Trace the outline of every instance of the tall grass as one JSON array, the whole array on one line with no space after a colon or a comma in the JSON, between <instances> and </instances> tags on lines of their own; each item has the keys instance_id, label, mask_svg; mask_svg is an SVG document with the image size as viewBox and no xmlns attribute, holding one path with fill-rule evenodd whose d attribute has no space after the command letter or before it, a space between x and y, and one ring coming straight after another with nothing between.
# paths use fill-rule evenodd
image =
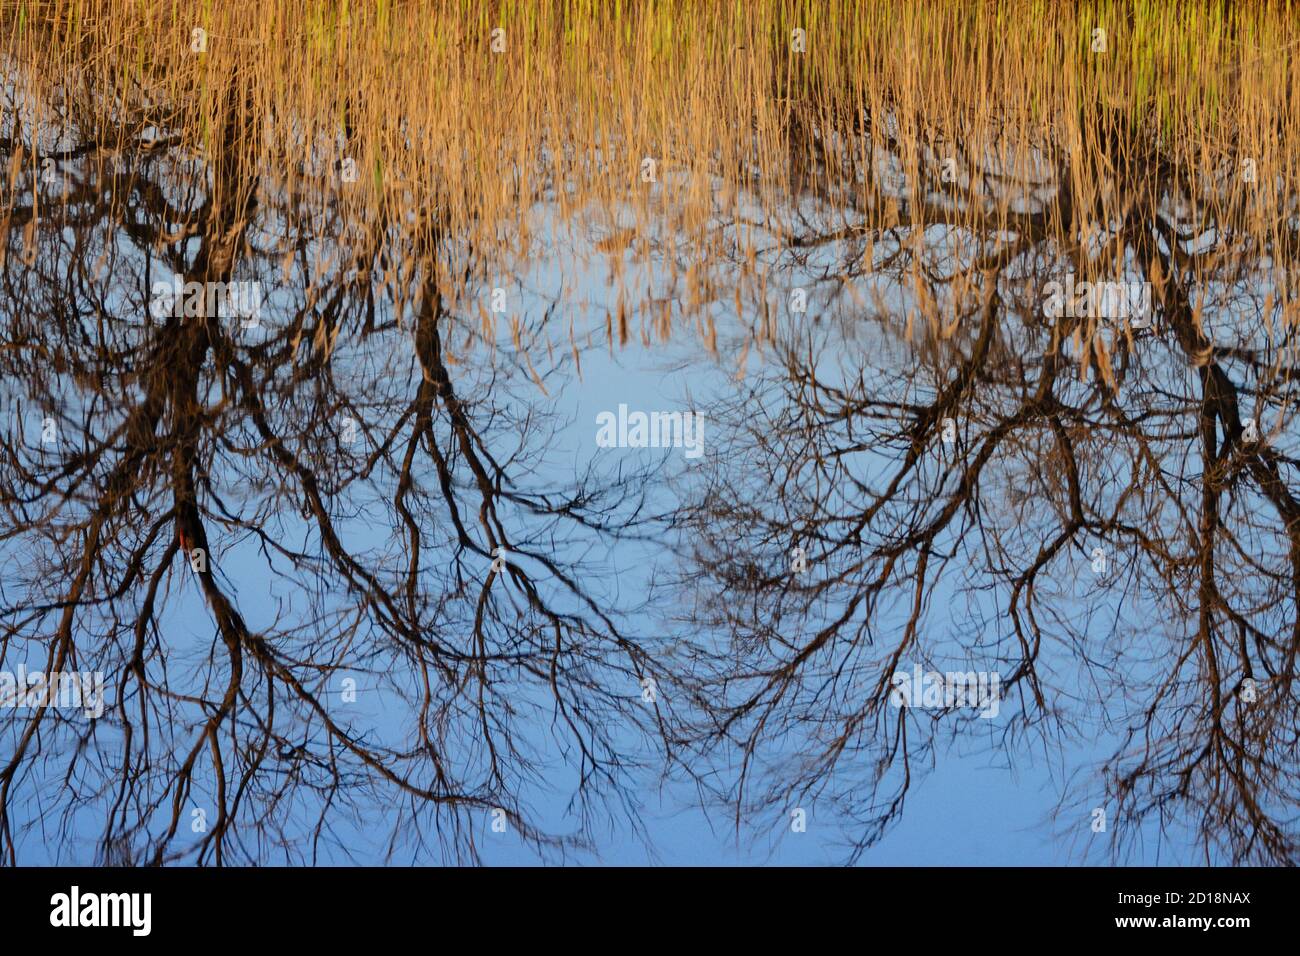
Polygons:
<instances>
[{"instance_id":1,"label":"tall grass","mask_svg":"<svg viewBox=\"0 0 1300 956\"><path fill-rule=\"evenodd\" d=\"M172 134L219 169L216 202L250 184L311 194L337 158L351 156L362 173L354 188L326 191L361 223L382 221L465 242L484 269L527 251L536 204L548 201L562 223L601 210L633 237L668 216L688 253L703 261L713 253L710 227L751 210L778 211L796 184L852 203L870 141L892 134L905 170L924 161L927 149L946 142L978 143L1014 166L1046 154L1068 156L1078 204L1107 203L1097 172L1116 162L1115 144L1157 142L1168 169L1218 176L1250 157L1260 172L1254 185L1226 175L1216 200L1231 219L1261 234L1286 228L1297 189L1300 122L1292 92L1300 85L1300 26L1293 3L1170 3L1140 0L1069 5L1052 0L868 2L861 0L499 0L263 0L254 4L198 0L0 0L0 48L5 78L31 115L54 123L61 108L121 149L142 134ZM864 200L855 211L883 227L898 210ZM973 204L963 212L978 227L994 222L999 211ZM642 160L656 160L658 184L642 182ZM208 31L206 53L190 49L195 27ZM795 29L806 34L806 53L791 49ZM1105 30L1105 52L1094 52L1097 30ZM860 137L865 110L877 121ZM496 28L506 49L492 50Z\"/></svg>"}]
</instances>

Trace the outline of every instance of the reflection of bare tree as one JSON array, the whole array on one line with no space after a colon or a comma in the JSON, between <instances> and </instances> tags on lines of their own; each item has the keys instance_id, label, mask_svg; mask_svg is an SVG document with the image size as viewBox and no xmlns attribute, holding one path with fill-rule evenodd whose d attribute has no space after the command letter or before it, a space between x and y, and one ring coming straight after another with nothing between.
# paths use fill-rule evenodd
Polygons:
<instances>
[{"instance_id":1,"label":"reflection of bare tree","mask_svg":"<svg viewBox=\"0 0 1300 956\"><path fill-rule=\"evenodd\" d=\"M902 812L906 796L943 730L985 736L1011 756L1031 728L1045 744L1093 733L1120 740L1105 768L1106 797L1095 787L1064 825L1087 827L1087 806L1108 806L1118 853L1142 821L1191 823L1209 854L1240 861L1294 862L1300 853L1293 812L1300 784L1295 661L1300 642L1300 490L1290 418L1297 379L1295 314L1271 268L1298 260L1295 223L1268 230L1243 229L1250 212L1215 194L1224 184L1191 178L1118 118L1095 123L1096 143L1054 166L1047 143L1027 176L972 142L906 156L889 123L875 123L866 189L821 197L859 212L860 222L770 227L809 269L822 268L833 296L869 289L837 333L795 331L780 350L779 368L713 412L713 449L725 466L699 502L692 522L697 570L691 626L707 621L731 636L721 647L696 649L690 688L706 717L682 733L739 774L696 774L745 816L824 797L857 820L856 853L866 849ZM915 665L999 672L1006 696L1001 720L986 725L969 711L900 709L889 704L890 676ZM1042 288L1065 274L1153 282L1157 324L1148 332L1105 317L1044 316ZM809 183L858 181L849 154L845 170L812 169ZM807 124L792 125L795 156L818 155ZM808 572L791 571L796 546L807 552ZM958 177L942 178L945 153L957 159Z\"/></svg>"},{"instance_id":2,"label":"reflection of bare tree","mask_svg":"<svg viewBox=\"0 0 1300 956\"><path fill-rule=\"evenodd\" d=\"M976 143L931 144L887 117L841 129L842 143L865 131L877 148L828 171L833 141L790 103L795 225L779 228L783 260L823 273L822 306L864 294L843 328L785 342L778 373L711 415L709 440L723 466L682 520L695 534L700 573L673 658L687 673L675 678L624 632L587 555L638 530L644 475L549 489L539 473L551 432L526 377L504 363L458 365L456 338L477 334L442 294L440 275L463 268L464 243L443 234L439 215L384 201L361 217L334 193L261 168L254 111L232 91L201 155L192 155L157 108L123 106L114 131L67 102L70 145L41 143L6 111L0 153L8 178L0 210L0 306L5 432L0 444L0 661L108 673L115 709L93 723L49 708L2 718L0 849L13 861L26 830L64 847L92 831L105 861L298 859L350 841L341 828L380 812L398 847L470 857L494 808L539 848L582 844L603 812L633 809L634 734L661 729L638 693L644 675L680 687L695 709L664 715L680 763L744 812L828 795L860 822L859 851L894 821L940 730L992 731L1005 746L1099 732L1120 739L1105 776L1120 838L1143 820L1192 819L1208 849L1241 860L1293 861L1300 526L1289 410L1296 378L1294 312L1267 269L1296 260L1295 201L1275 202L1266 228L1237 193L1189 176L1117 119L1092 122L1078 155L1061 157L1052 141L1027 149L1027 175ZM1000 673L1008 699L1000 721L888 705L890 675L913 664ZM1153 282L1158 323L1150 332L1091 316L1044 317L1041 287L1065 273ZM151 281L175 273L195 282L259 281L273 299L263 328L243 331L233 319L149 316ZM578 831L565 837L536 819L527 796L559 764L568 772ZM364 719L340 703L341 678L357 675L391 713ZM185 640L185 607L205 607L211 645ZM192 807L209 810L209 829L194 839L187 828ZM46 159L58 164L54 189L36 182ZM792 548L804 548L811 569L791 574ZM45 416L58 427L53 445L38 437Z\"/></svg>"},{"instance_id":3,"label":"reflection of bare tree","mask_svg":"<svg viewBox=\"0 0 1300 956\"><path fill-rule=\"evenodd\" d=\"M321 844L351 845L339 823L383 813L398 848L472 858L495 809L535 847L560 849L585 843L596 812L631 808L629 735L647 728L655 713L638 696L647 658L623 633L584 555L635 525L637 475L596 488L580 475L570 487L550 490L537 474L550 430L512 370L454 372L449 335L468 331L446 310L434 276L440 252L436 216L343 232L343 218L253 176L256 120L233 96L211 153L196 163L168 139L144 145L124 126L110 157L101 132L57 156L69 185L56 203L36 181L41 145L8 128L0 156L14 173L1 241L5 431L0 450L4 582L0 611L0 662L106 673L112 709L97 722L49 708L5 714L6 747L0 766L0 848L12 862L25 830L56 847L95 832L104 861L313 859ZM175 273L196 282L258 281L272 301L256 330L227 317L150 317L149 283ZM539 823L529 806L540 773L567 765L576 830ZM390 712L368 723L338 701L347 675ZM272 604L251 612L235 592L234 579L266 585L248 598ZM219 642L190 649L181 634L210 624ZM201 594L209 622L185 621L181 608ZM191 808L206 809L207 832L191 834ZM40 442L44 417L57 420L57 442Z\"/></svg>"}]
</instances>

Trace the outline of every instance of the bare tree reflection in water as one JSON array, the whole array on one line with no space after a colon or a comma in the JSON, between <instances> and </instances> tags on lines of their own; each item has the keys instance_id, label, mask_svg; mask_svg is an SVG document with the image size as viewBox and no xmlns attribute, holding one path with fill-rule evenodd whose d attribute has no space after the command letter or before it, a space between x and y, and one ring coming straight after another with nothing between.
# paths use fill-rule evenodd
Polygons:
<instances>
[{"instance_id":1,"label":"bare tree reflection in water","mask_svg":"<svg viewBox=\"0 0 1300 956\"><path fill-rule=\"evenodd\" d=\"M0 776L0 849L12 863L25 837L74 858L90 827L102 862L250 862L366 856L355 834L378 821L388 826L388 855L476 860L490 823L502 823L544 854L588 846L593 827L621 815L639 828L633 777L647 750L624 739L655 732L655 710L640 699L640 680L652 667L645 650L620 629L621 607L604 592L599 549L637 530L643 473L597 484L582 475L557 488L535 473L554 428L517 359L454 366L453 335L491 355L473 327L447 310L435 274L442 260L436 208L417 221L350 222L334 204L253 175L256 118L233 95L210 155L195 159L135 128L115 132L126 147L108 156L93 134L59 155L69 181L62 202L49 203L21 154L42 148L11 127L3 155L17 176L0 246L4 428L0 457L4 577L0 608L0 651L7 666L104 672L113 709L96 722L48 707L6 713ZM267 305L256 327L218 315L151 317L151 285L175 274L193 283L259 282ZM571 784L566 829L555 831L531 807L541 778L552 788ZM391 720L367 720L340 702L346 676L375 695ZM210 630L215 640L187 648L183 633ZM238 579L248 601L272 606L251 615L234 588ZM41 442L44 418L55 420L57 441Z\"/></svg>"},{"instance_id":2,"label":"bare tree reflection in water","mask_svg":"<svg viewBox=\"0 0 1300 956\"><path fill-rule=\"evenodd\" d=\"M697 749L684 763L742 822L787 823L790 810L819 800L849 817L853 859L886 833L949 733L1018 761L1035 753L1050 766L1068 743L1114 747L1100 769L1067 787L1055 821L1063 840L1087 850L1091 807L1107 812L1109 848L1122 859L1145 833L1189 827L1208 859L1278 864L1296 862L1300 752L1295 660L1300 643L1300 486L1293 416L1299 372L1294 311L1295 221L1264 234L1241 227L1243 210L1217 192L1225 182L1171 167L1155 144L1117 116L1099 124L1096 151L1058 157L1043 143L1028 175L976 142L900 157L887 123L877 121L865 168L828 169L809 160L809 201L785 223L764 222L820 280L806 291L840 315L839 324L794 313L775 362L734 398L709 410L718 470L692 512L686 627L719 631L726 640L696 649L685 690L695 696L694 723L680 731ZM985 723L973 710L893 706L891 677L920 665L953 672L991 671L1003 679L1002 719ZM1047 316L1045 287L1071 277L1151 283L1154 317L1121 319L1072 308ZM791 137L796 157L822 156L820 128L811 120ZM825 195L825 182L869 182L861 193ZM978 208L990 210L987 234L970 231ZM913 174L890 181L878 169L913 168ZM825 198L826 224L806 209ZM893 210L882 226L867 211ZM836 210L859 209L861 226Z\"/></svg>"},{"instance_id":3,"label":"bare tree reflection in water","mask_svg":"<svg viewBox=\"0 0 1300 956\"><path fill-rule=\"evenodd\" d=\"M1117 117L1082 159L1041 144L1031 179L990 163L984 143L902 158L887 121L840 128L877 144L866 165L825 175L818 122L797 116L786 134L807 180L785 224L766 222L787 275L822 272L813 294L843 321L798 327L778 344L779 364L707 413L712 465L673 518L693 543L671 656L627 632L634 604L612 602L606 554L662 526L649 509L653 469L551 487L541 474L555 426L523 351L491 363L456 359L496 348L441 292L446 272L474 267L430 211L357 222L332 203L257 174L253 112L232 93L209 154L196 158L138 128L122 130L113 156L91 135L57 154L72 165L60 203L48 204L20 152L41 148L10 128L0 148L16 181L0 238L5 423L0 458L4 577L0 613L4 660L107 674L114 708L97 722L50 708L4 716L6 748L0 767L0 848L11 862L28 835L72 853L90 818L103 862L244 862L353 852L343 827L385 820L388 854L475 860L493 814L543 852L583 847L615 816L640 829L639 796L667 750L675 768L752 824L813 799L833 804L850 819L854 858L893 824L945 731L981 739L1014 758L1084 737L1116 740L1102 795L1085 785L1062 810L1067 833L1099 802L1111 808L1117 853L1143 821L1192 822L1210 858L1294 863L1300 518L1291 414L1296 378L1293 305L1271 270L1296 260L1295 229L1237 234L1237 210L1202 201L1195 221L1179 201L1210 194ZM997 673L1005 700L995 722L971 710L892 707L891 678L916 666ZM221 317L150 316L152 282L175 274L195 283L260 282L267 308L256 329ZM1087 314L1044 315L1045 283L1110 274L1152 284L1153 328ZM382 692L398 729L359 720L336 700L342 677L359 674ZM563 780L578 828L557 833L537 820L529 795ZM201 605L211 647L184 648L176 617ZM233 583L264 579L276 613L251 613ZM822 201L837 213L829 226L809 211ZM210 809L206 830L189 825L199 804ZM645 677L669 692L643 697Z\"/></svg>"}]
</instances>

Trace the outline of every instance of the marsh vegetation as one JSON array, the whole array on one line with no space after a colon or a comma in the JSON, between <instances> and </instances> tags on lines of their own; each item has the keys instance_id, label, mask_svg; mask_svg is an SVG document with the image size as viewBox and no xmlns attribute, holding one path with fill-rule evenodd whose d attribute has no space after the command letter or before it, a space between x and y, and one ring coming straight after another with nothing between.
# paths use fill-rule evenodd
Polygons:
<instances>
[{"instance_id":1,"label":"marsh vegetation","mask_svg":"<svg viewBox=\"0 0 1300 956\"><path fill-rule=\"evenodd\" d=\"M754 2L203 2L0 0L0 667L104 673L109 706L97 720L47 707L0 712L0 852L5 858L132 863L478 858L498 821L546 857L595 851L616 824L647 840L643 804L665 782L748 833L786 828L791 807L821 806L857 860L885 835L952 740L971 736L1013 766L1080 740L1100 742L1094 761L1059 787L1056 841L1087 843L1090 808L1107 808L1106 853L1124 860L1154 834L1210 861L1296 863L1300 785L1300 449L1295 427L1300 246L1300 21L1286 4ZM621 370L665 361L706 424L702 458L606 454L590 419L571 426L561 396L597 387L619 408ZM890 706L891 675L942 662L1001 675L1000 717ZM254 286L259 316L158 307L155 283ZM1049 283L1139 285L1141 316L1083 301L1046 309Z\"/></svg>"}]
</instances>

